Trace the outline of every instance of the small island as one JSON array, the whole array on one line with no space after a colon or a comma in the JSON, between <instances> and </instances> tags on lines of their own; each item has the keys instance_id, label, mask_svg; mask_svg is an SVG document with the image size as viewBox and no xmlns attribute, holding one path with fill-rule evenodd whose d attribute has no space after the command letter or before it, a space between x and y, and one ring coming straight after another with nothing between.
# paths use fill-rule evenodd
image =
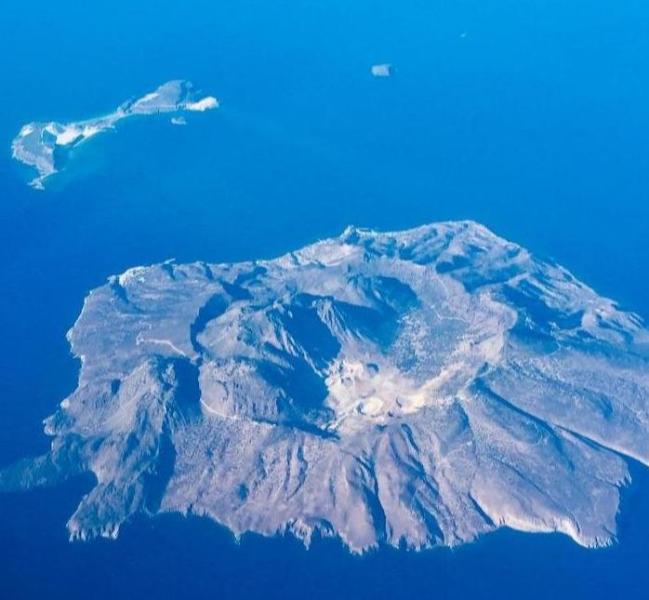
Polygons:
<instances>
[{"instance_id":1,"label":"small island","mask_svg":"<svg viewBox=\"0 0 649 600\"><path fill-rule=\"evenodd\" d=\"M201 112L219 107L218 100L212 96L200 96L190 81L174 80L163 84L153 91L137 99L125 102L114 111L106 115L95 118L67 123L51 122L31 122L23 126L12 143L12 156L17 160L37 170L37 175L29 184L35 188L44 189L44 181L59 170L66 151L80 144L101 132L114 127L120 121L128 117L187 111Z\"/></svg>"}]
</instances>

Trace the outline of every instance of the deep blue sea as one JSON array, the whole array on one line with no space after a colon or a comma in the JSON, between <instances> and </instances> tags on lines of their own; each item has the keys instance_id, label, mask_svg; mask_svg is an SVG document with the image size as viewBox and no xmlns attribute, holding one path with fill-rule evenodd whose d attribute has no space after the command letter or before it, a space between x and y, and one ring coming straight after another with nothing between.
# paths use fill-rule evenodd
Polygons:
<instances>
[{"instance_id":1,"label":"deep blue sea","mask_svg":"<svg viewBox=\"0 0 649 600\"><path fill-rule=\"evenodd\" d=\"M0 12L0 466L48 448L40 423L74 387L78 369L65 339L88 291L128 267L167 259L225 261L270 257L340 232L348 224L394 230L445 219L474 219L538 254L554 258L599 291L649 319L649 6L645 0L236 0L172 2L6 0ZM348 555L335 541L318 542L307 552L293 540L247 536L237 545L228 532L208 521L170 516L131 524L117 541L68 545L64 524L90 481L81 479L58 488L0 497L0 598L428 598L649 598L649 470L633 464L634 484L624 492L618 544L606 550L584 550L562 536L498 532L464 548L416 554L386 550L359 558ZM74 120L102 114L172 78L189 79L223 102L219 111L187 116L187 127L172 127L167 116L131 120L75 149L65 172L51 179L44 193L25 186L29 173L10 158L10 143L23 123L33 120ZM371 64L393 62L393 78L371 78Z\"/></svg>"}]
</instances>

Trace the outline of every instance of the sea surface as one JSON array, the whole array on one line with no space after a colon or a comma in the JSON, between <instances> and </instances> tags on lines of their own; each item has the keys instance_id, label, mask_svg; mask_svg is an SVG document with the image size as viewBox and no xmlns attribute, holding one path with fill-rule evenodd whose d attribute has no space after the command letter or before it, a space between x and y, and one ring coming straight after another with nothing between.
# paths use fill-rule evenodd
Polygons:
<instances>
[{"instance_id":1,"label":"sea surface","mask_svg":"<svg viewBox=\"0 0 649 600\"><path fill-rule=\"evenodd\" d=\"M79 364L70 354L64 335L77 317L86 293L126 267L169 259L221 262L272 257L342 231L349 224L392 231L444 219L474 219L541 256L554 258L602 294L649 319L649 4L639 0L309 0L129 1L6 1L0 11L0 466L48 449L41 422L75 386ZM56 488L0 497L0 598L408 598L596 598L649 597L649 469L633 464L633 484L624 491L617 545L603 550L585 550L561 535L529 535L503 530L459 549L411 553L386 549L363 557L351 556L335 541L316 541L308 552L292 539L245 536L237 543L227 531L209 521L171 516L139 521L125 527L118 541L68 544L64 524L91 481L82 478ZM29 172L10 158L10 143L23 123L33 120L75 120L102 114L172 78L188 79L223 102L216 112L187 115L187 126L171 126L168 115L131 120L73 150L65 170L47 182L45 193L28 188ZM380 80L369 75L372 63L392 62L394 76Z\"/></svg>"}]
</instances>

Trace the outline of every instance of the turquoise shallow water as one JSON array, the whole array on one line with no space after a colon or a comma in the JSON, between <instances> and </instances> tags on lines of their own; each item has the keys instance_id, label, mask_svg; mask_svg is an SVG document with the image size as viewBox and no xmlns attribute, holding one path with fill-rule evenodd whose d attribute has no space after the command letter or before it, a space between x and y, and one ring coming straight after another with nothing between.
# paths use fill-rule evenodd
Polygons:
<instances>
[{"instance_id":1,"label":"turquoise shallow water","mask_svg":"<svg viewBox=\"0 0 649 600\"><path fill-rule=\"evenodd\" d=\"M167 259L226 261L272 256L341 231L348 223L392 230L444 219L473 218L539 254L555 258L602 293L649 317L648 259L649 75L649 11L643 2L433 2L247 2L143 5L138 3L37 2L5 9L0 24L0 73L2 80L0 142L0 263L4 269L0 305L0 464L43 451L48 446L39 423L74 386L78 364L70 357L64 335L76 317L88 290L128 267ZM292 541L246 538L238 547L226 532L206 522L169 518L134 524L116 544L69 545L63 525L85 483L0 499L0 590L9 598L88 594L192 592L198 596L299 596L393 597L398 594L436 597L607 596L624 592L641 595L649 583L645 567L649 534L649 480L639 467L621 514L620 544L608 550L586 552L560 536L528 536L503 531L462 550L409 554L388 551L360 559L347 556L334 542L319 543L308 554ZM221 98L224 107L213 113L189 116L187 127L172 127L165 116L133 120L75 150L67 168L43 194L26 187L27 173L10 159L10 141L23 123L35 119L77 119L97 115L176 76L186 78ZM396 64L394 78L372 80L369 65L385 61Z\"/></svg>"}]
</instances>

